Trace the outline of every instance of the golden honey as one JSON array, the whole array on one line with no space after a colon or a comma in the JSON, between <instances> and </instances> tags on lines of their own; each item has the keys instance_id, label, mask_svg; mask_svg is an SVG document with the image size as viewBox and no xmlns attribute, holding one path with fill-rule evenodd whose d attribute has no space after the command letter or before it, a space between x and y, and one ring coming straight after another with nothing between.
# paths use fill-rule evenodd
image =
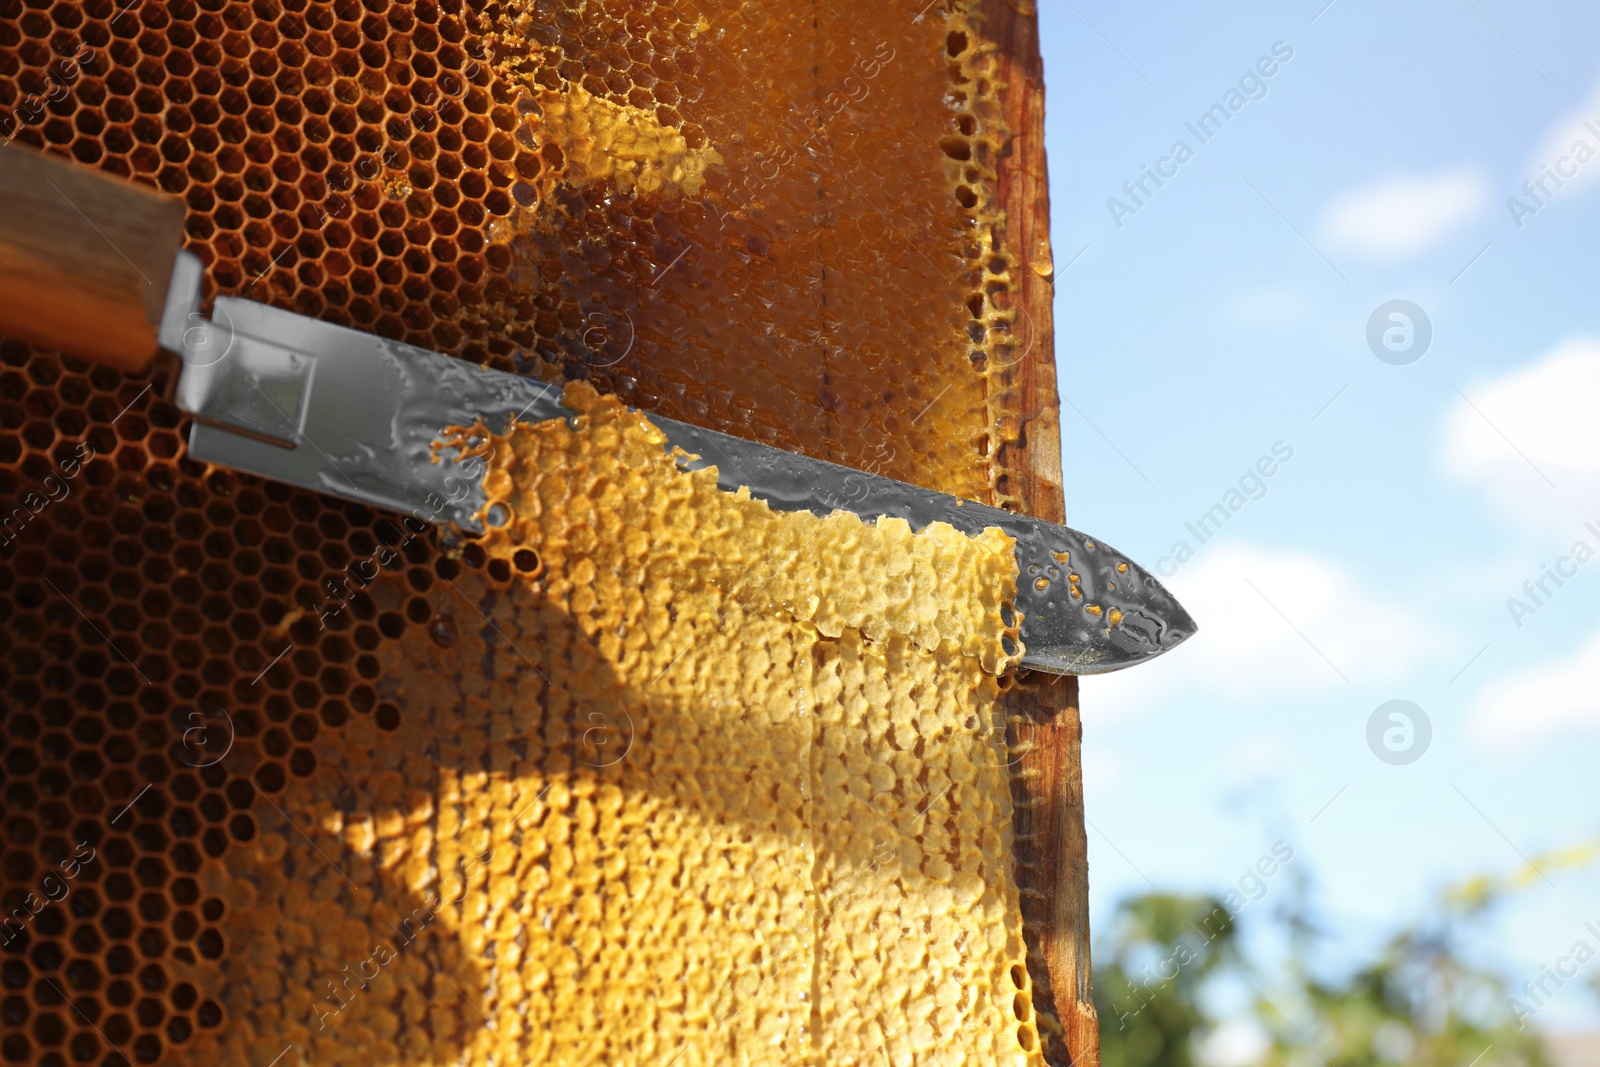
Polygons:
<instances>
[{"instance_id":1,"label":"golden honey","mask_svg":"<svg viewBox=\"0 0 1600 1067\"><path fill-rule=\"evenodd\" d=\"M685 560L647 554L633 586L595 560L638 541L559 547L541 526L472 545L360 507L190 461L164 366L133 377L0 340L1 684L6 697L4 915L14 917L4 955L4 1062L456 1063L561 1055L624 1062L757 1062L783 1048L799 1062L932 1062L1036 1055L1008 864L1008 811L995 732L997 545L821 519L811 548L854 544L848 567L768 573L735 537L706 545L704 585L680 592ZM1011 399L991 371L1019 358L993 203L995 158L1006 144L983 30L960 4L446 4L381 0L24 0L0 11L0 134L148 183L185 199L186 245L206 263L208 294L233 293L551 381L582 379L634 406L980 499L994 499L999 439L1016 433ZM662 476L720 522L751 510Z\"/></svg>"}]
</instances>

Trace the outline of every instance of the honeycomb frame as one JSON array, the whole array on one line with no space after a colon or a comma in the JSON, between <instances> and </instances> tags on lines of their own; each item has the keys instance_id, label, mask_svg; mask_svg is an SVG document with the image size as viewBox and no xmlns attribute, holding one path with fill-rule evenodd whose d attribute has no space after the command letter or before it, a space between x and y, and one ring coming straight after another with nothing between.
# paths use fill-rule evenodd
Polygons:
<instances>
[{"instance_id":1,"label":"honeycomb frame","mask_svg":"<svg viewBox=\"0 0 1600 1067\"><path fill-rule=\"evenodd\" d=\"M491 587L513 581L516 570L467 546L355 505L205 467L187 458L167 366L130 376L7 340L0 343L0 503L0 611L5 629L5 916L27 907L31 917L4 951L4 1062L153 1062L199 1048L226 1018L209 985L227 948L228 901L201 889L203 873L260 831L258 803L317 770L317 736L358 719L392 731L397 711L378 697L378 647L418 628L442 646L466 619L445 584L470 569ZM548 160L530 147L509 61L492 46L502 9L378 0L0 2L0 134L181 195L190 209L185 244L206 262L207 294L239 294L523 374L590 378L634 404L923 482L917 449L881 426L831 427L819 441L785 436L781 407L670 366L634 376L613 355L620 330L612 306L572 287L566 262L544 288L536 233L494 241L490 224L514 221ZM926 432L959 440L955 460L932 476L944 487L1017 505L1002 449L1019 441L1016 398L997 373L1012 365L1015 318L1006 298L1016 266L989 226L958 269L960 354L979 375L966 409ZM988 214L1005 127L996 113L953 122L939 148L961 179L954 216L974 221ZM981 34L962 14L937 11L952 85L995 77ZM32 913L28 895L82 843L95 851L62 898ZM372 565L405 594L381 608L367 592ZM700 221L721 235L741 208L730 199ZM895 398L903 420L936 395L932 386ZM762 234L743 231L735 257L761 259ZM663 30L692 42L703 19L677 17ZM677 114L657 116L692 141L704 134ZM674 246L654 250L647 277L671 267ZM824 411L848 401L825 386L816 395ZM600 51L580 29L568 35L585 56Z\"/></svg>"}]
</instances>

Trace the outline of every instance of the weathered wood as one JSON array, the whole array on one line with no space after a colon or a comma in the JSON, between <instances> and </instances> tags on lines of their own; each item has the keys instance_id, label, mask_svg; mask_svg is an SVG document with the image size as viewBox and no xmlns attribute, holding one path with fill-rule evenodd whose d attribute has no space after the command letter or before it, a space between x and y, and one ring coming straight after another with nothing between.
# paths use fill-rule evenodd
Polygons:
<instances>
[{"instance_id":1,"label":"weathered wood","mask_svg":"<svg viewBox=\"0 0 1600 1067\"><path fill-rule=\"evenodd\" d=\"M1014 775L1016 857L1037 1010L1053 1012L1064 1028L1046 1047L1050 1063L1099 1067L1098 1023L1092 1000L1089 944L1087 847L1084 818L1077 679L1032 675L1021 680L1007 696ZM1021 412L1020 433L1000 450L999 461L1009 472L998 491L1021 498L1028 513L1055 522L1065 521L1052 317L1054 271L1049 240L1049 201L1044 133L1044 82L1036 8L1025 0L980 0L983 36L994 46L1010 138L998 161L1000 207L1006 212L1002 242L1015 265L1008 305L1017 311L1015 364L996 376L992 387L1010 391L1012 408Z\"/></svg>"},{"instance_id":2,"label":"weathered wood","mask_svg":"<svg viewBox=\"0 0 1600 1067\"><path fill-rule=\"evenodd\" d=\"M106 173L14 144L0 149L0 286L0 334L132 370L141 369L157 351L157 333L175 257L183 238L184 202Z\"/></svg>"},{"instance_id":3,"label":"weathered wood","mask_svg":"<svg viewBox=\"0 0 1600 1067\"><path fill-rule=\"evenodd\" d=\"M1081 734L1075 677L1052 680L1036 675L1013 690L1006 702L1012 721L1008 735L1017 772L1014 784L1016 851L1031 969L1037 983L1036 1008L1053 1011L1065 1031L1048 1058L1053 1064L1098 1065L1098 1022L1091 996L1086 853L1080 748Z\"/></svg>"}]
</instances>

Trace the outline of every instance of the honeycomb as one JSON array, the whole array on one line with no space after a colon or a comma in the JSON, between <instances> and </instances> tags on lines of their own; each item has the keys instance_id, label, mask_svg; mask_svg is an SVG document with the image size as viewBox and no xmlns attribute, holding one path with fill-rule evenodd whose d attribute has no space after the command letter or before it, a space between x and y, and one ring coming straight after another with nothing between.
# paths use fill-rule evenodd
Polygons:
<instances>
[{"instance_id":1,"label":"honeycomb","mask_svg":"<svg viewBox=\"0 0 1600 1067\"><path fill-rule=\"evenodd\" d=\"M974 657L990 674L1002 674L1021 658L1019 627L1010 603L1015 591L1016 562L1012 537L996 527L970 538L941 521L913 534L906 520L884 517L871 524L842 510L822 518L800 511L779 520L766 502L751 497L747 487L731 494L719 490L714 468L684 478L664 451L667 437L641 414L623 415L616 400L577 382L563 396L586 437L573 433L564 422L515 426L502 435L482 425L449 428L435 450L487 468L482 483L487 499L483 513L491 534L485 550L508 558L539 543L554 543L561 551L598 555L607 541L618 541L663 578L685 584L716 583L755 610L783 613L836 639L849 627L876 642L898 633L924 648ZM674 488L662 504L650 486L651 478ZM600 462L590 451L623 469L594 473Z\"/></svg>"},{"instance_id":2,"label":"honeycomb","mask_svg":"<svg viewBox=\"0 0 1600 1067\"><path fill-rule=\"evenodd\" d=\"M186 246L205 262L208 295L238 294L548 381L582 379L639 407L969 496L1009 503L999 446L1015 437L1013 400L994 372L1012 361L1011 262L997 247L991 179L1005 136L981 29L963 5L709 4L696 12L667 3L477 4L359 0L0 0L0 135L167 190L187 204ZM509 761L538 762L525 726L502 721L502 690L437 690L474 656L502 655L504 615L542 565L354 505L200 464L187 457L168 365L132 376L0 339L0 692L5 693L0 1063L213 1063L243 1047L251 1064L310 1062L313 994L327 1010L368 983L376 922L395 932L395 975L445 977L403 986L421 1002L403 1031L351 1031L318 1062L365 1062L392 1046L409 1062L454 1061L475 1042L502 1042L478 1010L483 956L527 950L515 933L484 930L493 875L577 869L572 854L539 859L463 835L500 805ZM766 630L741 623L780 657L802 648L880 698L894 643ZM577 775L499 825L516 843L535 817L597 828L618 808L599 778ZM743 829L707 847L705 864L764 854L776 885L791 877L785 824ZM543 742L604 763L600 743L623 743L610 715L587 725L568 714ZM431 862L396 885L381 862L396 840ZM408 691L439 695L439 723L401 713ZM326 944L346 954L313 992L312 949ZM861 1042L910 1062L912 1034ZM776 984L791 961L780 953L755 968ZM713 679L715 663L688 654L680 668ZM571 946L563 977L583 976L582 946ZM467 730L509 740L502 751L460 737ZM812 1033L798 1014L769 1033ZM673 1015L671 1004L614 1006Z\"/></svg>"},{"instance_id":3,"label":"honeycomb","mask_svg":"<svg viewBox=\"0 0 1600 1067\"><path fill-rule=\"evenodd\" d=\"M496 440L492 477L513 515L482 546L517 577L489 591L472 575L457 580L465 598L494 610L441 640L414 629L384 653L384 679L413 659L431 662L429 676L379 688L399 715L397 732L347 731L337 762L282 798L285 821L321 828L333 841L284 840L233 873L248 888L256 960L225 1058L287 1042L318 1063L480 1062L753 1064L1037 1062L1016 893L1009 879L1009 781L996 748L997 680L953 638L924 649L894 633L872 643L847 625L832 639L802 618L746 605L738 560L719 570L713 558L740 538L770 543L786 528L823 532L819 520L730 506L708 474L679 475L642 418L572 389L568 401L588 414L575 431L553 423ZM957 591L970 570L1014 589L1016 565L1003 546L972 540L963 565L917 568L916 599L955 606L958 620L995 613ZM860 527L857 545L906 548L897 531ZM832 556L841 543L825 536L794 548L799 557ZM348 778L371 784L353 805Z\"/></svg>"}]
</instances>

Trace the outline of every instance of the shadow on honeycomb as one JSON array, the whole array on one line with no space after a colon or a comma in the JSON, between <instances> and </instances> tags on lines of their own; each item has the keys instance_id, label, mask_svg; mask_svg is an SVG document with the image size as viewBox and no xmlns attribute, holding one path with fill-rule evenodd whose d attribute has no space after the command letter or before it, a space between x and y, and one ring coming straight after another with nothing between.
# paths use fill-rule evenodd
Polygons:
<instances>
[{"instance_id":1,"label":"shadow on honeycomb","mask_svg":"<svg viewBox=\"0 0 1600 1067\"><path fill-rule=\"evenodd\" d=\"M23 433L0 442L0 499L13 503L0 552L0 677L7 704L4 744L3 1060L20 1064L216 1062L223 1048L301 1047L331 1026L349 1063L428 1053L451 1060L481 1034L485 976L463 946L464 919L486 890L493 848L407 840L436 817L441 779L475 769L424 726L401 715L408 698L381 680L380 656L424 658L446 691L460 678L459 640L479 663L499 635L472 604L534 593L523 574L468 547L457 561L398 521L296 489L206 469L178 455L178 412L157 397L160 385L9 344L0 347L0 414ZM534 762L569 777L520 815L526 828L593 791L580 781L614 762L585 756L585 713L568 709L570 756ZM401 1037L370 1024L391 1006L428 1026ZM397 841L414 845L433 880L410 865L377 870ZM603 656L571 651L597 691L605 690ZM382 943L399 958L371 994L374 947ZM427 1005L439 976L455 986L459 1004ZM532 745L556 728L535 701ZM407 753L421 757L423 772L395 773ZM527 753L529 736L504 736L500 745ZM705 812L705 795L671 799ZM626 765L609 772L614 781L637 772ZM462 706L459 730L479 719ZM320 813L316 825L289 811ZM365 588L349 575L377 575Z\"/></svg>"},{"instance_id":2,"label":"shadow on honeycomb","mask_svg":"<svg viewBox=\"0 0 1600 1067\"><path fill-rule=\"evenodd\" d=\"M375 647L413 622L437 623L425 591L463 568L414 536L396 559L410 596L382 613L359 595L322 620L292 604L328 607L322 583L396 527L363 510L271 483L248 484L180 457L179 412L158 397L161 385L7 343L0 346L0 416L20 434L1 439L0 674L7 710L4 735L3 984L3 1060L22 1063L157 1062L199 1041L225 1023L224 967L249 934L226 863L263 832L260 819L284 827L269 798L316 773L330 738L354 719L384 733L399 726L397 709L377 700Z\"/></svg>"},{"instance_id":3,"label":"shadow on honeycomb","mask_svg":"<svg viewBox=\"0 0 1600 1067\"><path fill-rule=\"evenodd\" d=\"M28 1063L213 1063L243 1053L265 1060L288 1050L328 1063L451 1062L513 1044L520 1057L572 1051L618 1030L618 1015L564 1020L549 1006L573 988L618 983L632 969L707 986L693 1002L719 1021L741 1006L735 956L713 955L722 971L687 972L681 936L650 936L678 924L707 923L690 874L744 852L783 851L799 826L804 756L751 779L750 754L782 748L765 723L743 719L736 702L692 708L617 690L594 620L575 620L541 595L537 557L487 561L472 543L454 560L400 522L305 492L147 455L177 421L173 408L114 375L44 354L0 372L0 412L27 413L42 384L83 399L88 447L55 441L0 473L5 498L29 500L37 484L48 502L0 557L8 712L5 745L5 1060ZM654 852L658 823L624 833L613 817L641 796L662 815L725 833L697 858L680 846ZM792 849L792 864L751 877L745 906L761 910L759 886L809 887L814 856ZM543 614L547 635L530 660L503 628L532 610ZM703 1037L665 1011L656 1024L619 1028L662 1042ZM736 785L720 786L693 754L741 751ZM496 1002L521 1004L520 1033L488 1020ZM638 933L601 948L584 941L609 922ZM742 631L754 623L706 616L698 626ZM859 861L822 842L821 854L842 867ZM330 574L373 578L334 588L321 584ZM42 421L26 418L25 440L43 441ZM657 924L641 921L640 877ZM614 852L593 850L610 833Z\"/></svg>"},{"instance_id":4,"label":"shadow on honeycomb","mask_svg":"<svg viewBox=\"0 0 1600 1067\"><path fill-rule=\"evenodd\" d=\"M975 41L956 19L920 18L923 0L864 11L833 2L829 18L855 27L849 41L816 38L812 12L738 3L707 7L723 37L666 2L518 5L376 0L0 0L0 133L181 195L188 208L186 245L206 263L209 293L235 293L526 375L587 379L644 408L981 499L995 485L983 366L1008 348L1007 273L984 214L997 138ZM351 751L393 752L408 727L392 687L430 671L426 657L390 672L386 648L448 648L478 632L466 599L515 585L514 569L358 506L191 462L164 369L132 377L8 341L0 345L0 690L5 699L0 1061L25 1064L209 1062L241 1012L299 978L292 961L332 919L284 924L286 944L258 945L251 917L266 888L316 916L326 901L294 896L331 878L327 857L373 844L340 782L362 772ZM717 150L699 195L671 186L625 193L580 172L586 161L547 139L562 100L650 116L690 151ZM478 999L479 969L441 918L410 957L456 979L462 1001ZM421 1031L351 1035L351 1050L452 1040L483 1020L454 1003ZM348 870L397 925L428 901L425 884L390 885ZM328 795L315 824L290 822L283 793L320 782ZM365 926L333 939L352 961L371 955ZM347 579L352 567L381 555L389 564L368 589ZM758 90L733 55L764 55L771 85ZM387 794L391 815L425 806L403 790ZM315 1026L309 1004L292 1019L279 997L283 1029ZM815 108L843 93L853 103L821 120Z\"/></svg>"}]
</instances>

